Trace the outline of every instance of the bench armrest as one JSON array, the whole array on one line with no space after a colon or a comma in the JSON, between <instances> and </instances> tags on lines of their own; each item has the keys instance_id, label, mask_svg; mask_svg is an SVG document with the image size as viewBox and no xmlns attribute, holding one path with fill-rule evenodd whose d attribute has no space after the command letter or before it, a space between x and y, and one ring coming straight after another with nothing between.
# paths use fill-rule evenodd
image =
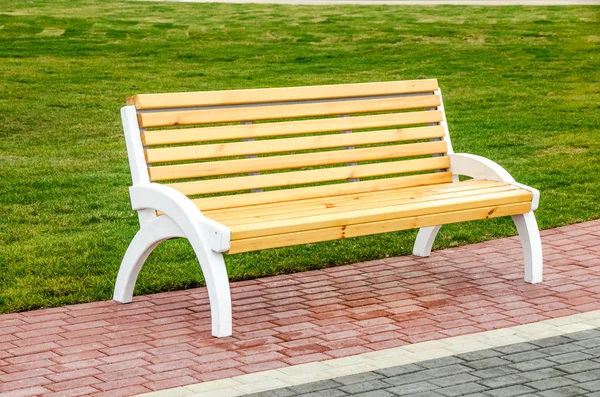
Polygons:
<instances>
[{"instance_id":1,"label":"bench armrest","mask_svg":"<svg viewBox=\"0 0 600 397\"><path fill-rule=\"evenodd\" d=\"M203 215L196 205L186 196L180 192L170 187L164 185L153 183L131 186L130 189L130 194L132 206L134 210L152 209L161 212L172 219L184 232L188 237L191 234L196 234L202 237L213 251L218 252L225 252L229 250L230 246L230 238L231 234L229 228Z\"/></svg>"},{"instance_id":2,"label":"bench armrest","mask_svg":"<svg viewBox=\"0 0 600 397\"><path fill-rule=\"evenodd\" d=\"M477 179L494 180L508 183L529 191L533 193L531 209L532 211L538 208L540 195L538 190L534 188L518 183L515 180L504 168L491 160L477 155L462 153L452 153L448 155L451 163L450 171L454 175L463 175Z\"/></svg>"}]
</instances>

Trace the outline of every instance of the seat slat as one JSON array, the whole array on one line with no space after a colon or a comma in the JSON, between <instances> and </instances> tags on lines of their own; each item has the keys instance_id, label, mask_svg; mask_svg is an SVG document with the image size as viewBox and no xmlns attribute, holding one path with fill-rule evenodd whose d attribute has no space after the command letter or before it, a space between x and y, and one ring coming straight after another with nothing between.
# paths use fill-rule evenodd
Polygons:
<instances>
[{"instance_id":1,"label":"seat slat","mask_svg":"<svg viewBox=\"0 0 600 397\"><path fill-rule=\"evenodd\" d=\"M335 196L355 194L369 192L379 192L395 189L448 183L452 182L452 174L447 172L432 173L364 181L316 186L272 191L203 198L191 200L203 211L208 211L260 205L264 203L277 203L311 199L321 199Z\"/></svg>"},{"instance_id":2,"label":"seat slat","mask_svg":"<svg viewBox=\"0 0 600 397\"><path fill-rule=\"evenodd\" d=\"M450 167L450 162L447 156L437 157L389 162L363 165L339 167L301 171L285 172L281 173L228 178L200 181L171 183L167 185L186 195L194 195L247 190L261 188L266 188L297 185L333 181L354 178L362 178L431 170L446 169Z\"/></svg>"},{"instance_id":3,"label":"seat slat","mask_svg":"<svg viewBox=\"0 0 600 397\"><path fill-rule=\"evenodd\" d=\"M419 143L373 147L349 150L340 150L301 154L276 156L235 160L217 161L176 165L171 165L149 168L150 181L158 181L233 174L316 166L353 162L377 160L446 153L447 145L445 141L434 141Z\"/></svg>"},{"instance_id":4,"label":"seat slat","mask_svg":"<svg viewBox=\"0 0 600 397\"><path fill-rule=\"evenodd\" d=\"M217 144L151 149L145 151L147 162L153 164L163 162L170 162L190 160L197 160L222 157L239 156L298 151L375 144L425 139L440 138L444 137L444 130L442 126L430 126L413 128L386 130L338 135L326 135L295 138Z\"/></svg>"},{"instance_id":5,"label":"seat slat","mask_svg":"<svg viewBox=\"0 0 600 397\"><path fill-rule=\"evenodd\" d=\"M444 115L438 110L426 111L359 116L350 117L278 122L215 127L193 128L166 130L155 130L142 132L142 141L145 146L200 142L204 142L250 138L262 138L266 137L317 133L374 128L380 128L418 124L440 123Z\"/></svg>"},{"instance_id":6,"label":"seat slat","mask_svg":"<svg viewBox=\"0 0 600 397\"><path fill-rule=\"evenodd\" d=\"M223 219L214 215L209 217L218 221L229 227L234 228L239 225L254 224L264 222L310 217L315 217L321 215L327 215L364 210L375 208L398 206L417 203L424 204L434 201L468 197L475 195L503 194L507 192L520 190L520 188L510 185L479 189L431 193L413 193L408 195L401 193L396 197L388 197L381 200L374 201L347 203L340 203L332 200L331 206L322 206L306 209L300 208L290 209L288 212L280 213L253 215L231 219Z\"/></svg>"},{"instance_id":7,"label":"seat slat","mask_svg":"<svg viewBox=\"0 0 600 397\"><path fill-rule=\"evenodd\" d=\"M497 206L522 202L531 202L532 196L531 192L520 189L499 193L485 194L412 204L408 204L379 208L375 208L346 212L264 222L231 226L232 240L311 230L366 223L413 217L438 213L443 213L492 206Z\"/></svg>"},{"instance_id":8,"label":"seat slat","mask_svg":"<svg viewBox=\"0 0 600 397\"><path fill-rule=\"evenodd\" d=\"M429 215L345 226L291 233L236 240L231 242L230 254L309 243L362 236L374 234L432 226L444 224L485 219L526 213L530 210L531 202L485 207L480 208Z\"/></svg>"},{"instance_id":9,"label":"seat slat","mask_svg":"<svg viewBox=\"0 0 600 397\"><path fill-rule=\"evenodd\" d=\"M138 114L138 122L142 128L197 124L217 123L264 120L290 118L309 117L389 111L404 110L423 108L434 108L440 106L441 102L439 96L435 95L416 96L395 98L340 101L334 102L312 103L281 105L270 105L217 109L194 110L167 112L144 113Z\"/></svg>"},{"instance_id":10,"label":"seat slat","mask_svg":"<svg viewBox=\"0 0 600 397\"><path fill-rule=\"evenodd\" d=\"M316 99L328 99L348 97L370 96L432 92L439 88L436 79L421 80L365 83L338 85L272 88L264 89L252 89L162 94L144 94L133 96L126 101L130 105L135 105L138 110L193 107L204 106L243 104L252 103L294 101Z\"/></svg>"},{"instance_id":11,"label":"seat slat","mask_svg":"<svg viewBox=\"0 0 600 397\"><path fill-rule=\"evenodd\" d=\"M220 222L235 224L243 223L245 218L270 216L275 215L281 218L288 218L297 217L296 213L308 211L322 212L335 211L335 208L350 208L355 209L362 205L386 205L391 200L400 200L408 198L416 202L423 197L429 197L433 195L461 192L468 192L475 195L483 189L500 188L506 188L517 189L515 187L503 182L480 180L470 180L465 182L412 187L354 194L323 197L281 203L267 203L236 208L226 208L210 211L204 211L205 215Z\"/></svg>"}]
</instances>

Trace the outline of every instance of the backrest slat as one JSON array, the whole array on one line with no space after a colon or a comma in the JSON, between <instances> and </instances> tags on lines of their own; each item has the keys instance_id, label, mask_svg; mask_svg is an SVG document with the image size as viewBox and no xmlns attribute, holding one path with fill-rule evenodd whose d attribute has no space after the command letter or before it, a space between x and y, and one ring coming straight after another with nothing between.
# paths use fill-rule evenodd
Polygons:
<instances>
[{"instance_id":1,"label":"backrest slat","mask_svg":"<svg viewBox=\"0 0 600 397\"><path fill-rule=\"evenodd\" d=\"M413 93L432 92L438 88L437 80L433 79L420 80L384 82L296 87L218 91L160 94L145 94L133 96L127 100L128 104L136 106L137 110L157 109L182 108L257 103L315 100L326 99L391 95L400 93L407 94Z\"/></svg>"},{"instance_id":2,"label":"backrest slat","mask_svg":"<svg viewBox=\"0 0 600 397\"><path fill-rule=\"evenodd\" d=\"M394 98L355 100L328 102L278 105L262 104L255 106L194 110L187 110L168 112L142 113L138 115L140 127L144 128L198 124L206 124L276 119L327 116L334 115L404 110L435 107L440 105L439 97L432 95L423 95L419 96Z\"/></svg>"},{"instance_id":3,"label":"backrest slat","mask_svg":"<svg viewBox=\"0 0 600 397\"><path fill-rule=\"evenodd\" d=\"M382 128L415 124L439 123L444 118L439 110L429 111L383 114L376 115L294 121L213 127L146 131L142 132L142 141L145 146L185 143L204 142L250 138L260 138L278 136L319 133L347 130L352 130L376 128Z\"/></svg>"}]
</instances>

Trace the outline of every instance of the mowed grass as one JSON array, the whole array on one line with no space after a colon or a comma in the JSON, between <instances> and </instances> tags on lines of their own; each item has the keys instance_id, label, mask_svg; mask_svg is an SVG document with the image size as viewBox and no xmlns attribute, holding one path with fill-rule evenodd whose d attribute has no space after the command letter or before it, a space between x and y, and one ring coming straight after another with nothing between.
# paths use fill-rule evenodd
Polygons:
<instances>
[{"instance_id":1,"label":"mowed grass","mask_svg":"<svg viewBox=\"0 0 600 397\"><path fill-rule=\"evenodd\" d=\"M537 216L542 229L600 218L600 148L598 127L600 120L600 20L598 7L431 7L227 5L118 1L0 1L0 313L110 298L121 259L139 224L130 207L128 192L130 177L118 111L128 95L146 93L438 78L443 91L454 149L486 156L505 166L519 181L541 189L542 197ZM229 256L225 256L231 280L236 280L306 270L410 253L416 230ZM202 285L203 277L190 246L184 239L165 243L153 253L137 280L136 295ZM516 234L510 218L445 226L434 246L439 249Z\"/></svg>"}]
</instances>

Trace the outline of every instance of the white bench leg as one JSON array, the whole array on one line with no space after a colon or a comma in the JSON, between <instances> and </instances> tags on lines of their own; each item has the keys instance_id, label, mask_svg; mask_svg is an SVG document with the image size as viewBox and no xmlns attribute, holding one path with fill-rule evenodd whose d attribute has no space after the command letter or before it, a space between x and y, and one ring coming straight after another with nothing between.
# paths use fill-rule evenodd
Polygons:
<instances>
[{"instance_id":1,"label":"white bench leg","mask_svg":"<svg viewBox=\"0 0 600 397\"><path fill-rule=\"evenodd\" d=\"M162 242L172 238L185 237L180 228L169 218L165 216L161 216L150 221L136 233L125 254L120 267L116 282L113 296L113 300L123 303L129 303L132 301L133 293L137 278L144 263L152 251Z\"/></svg>"},{"instance_id":2,"label":"white bench leg","mask_svg":"<svg viewBox=\"0 0 600 397\"><path fill-rule=\"evenodd\" d=\"M533 283L542 283L543 265L542 245L537 223L533 211L525 214L512 216L514 222L517 228L523 248L525 270L524 278L526 282Z\"/></svg>"},{"instance_id":3,"label":"white bench leg","mask_svg":"<svg viewBox=\"0 0 600 397\"><path fill-rule=\"evenodd\" d=\"M420 228L413 248L413 255L423 257L429 257L431 252L432 246L437 234L441 227L442 226L434 226L430 227L426 227Z\"/></svg>"},{"instance_id":4,"label":"white bench leg","mask_svg":"<svg viewBox=\"0 0 600 397\"><path fill-rule=\"evenodd\" d=\"M128 303L132 301L133 293L138 275L145 261L153 250L162 242L168 239L181 237L189 240L198 258L207 286L211 311L212 335L216 337L232 336L232 315L229 282L222 254L212 251L198 235L186 236L179 226L168 216L163 215L150 221L136 233L125 254L118 274L113 297L114 300L123 303Z\"/></svg>"}]
</instances>

